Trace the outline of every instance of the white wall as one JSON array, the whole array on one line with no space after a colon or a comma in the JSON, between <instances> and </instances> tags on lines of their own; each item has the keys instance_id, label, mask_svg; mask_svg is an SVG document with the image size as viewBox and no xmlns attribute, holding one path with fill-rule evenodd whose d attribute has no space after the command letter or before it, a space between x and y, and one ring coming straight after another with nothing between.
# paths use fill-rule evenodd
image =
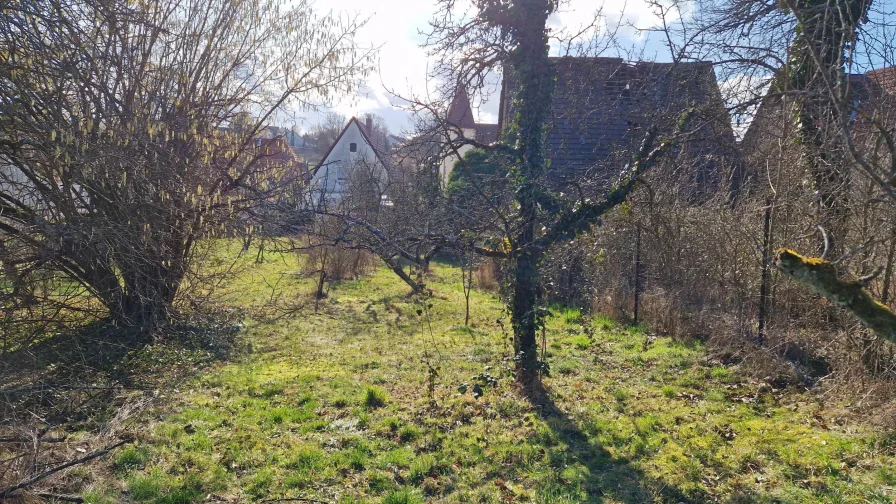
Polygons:
<instances>
[{"instance_id":1,"label":"white wall","mask_svg":"<svg viewBox=\"0 0 896 504\"><path fill-rule=\"evenodd\" d=\"M459 158L452 153L443 160L440 169L441 180L443 185L447 184L455 163ZM462 131L464 138L473 139L475 138L476 129L464 128ZM464 145L457 149L457 150L461 157L469 151L473 149L473 147L469 145ZM451 137L452 141L456 137L456 134L452 132Z\"/></svg>"},{"instance_id":2,"label":"white wall","mask_svg":"<svg viewBox=\"0 0 896 504\"><path fill-rule=\"evenodd\" d=\"M321 197L325 197L327 201L339 201L343 196L348 180L352 175L352 171L357 166L365 164L376 169L381 172L381 178L385 183L386 173L384 168L379 162L376 154L372 147L366 141L360 129L360 124L355 120L351 120L343 134L316 172L311 182L312 194L312 203L316 206L320 204ZM350 143L356 143L358 152L350 152Z\"/></svg>"},{"instance_id":3,"label":"white wall","mask_svg":"<svg viewBox=\"0 0 896 504\"><path fill-rule=\"evenodd\" d=\"M32 183L17 167L0 161L0 190L30 207L36 208L41 200L40 195Z\"/></svg>"}]
</instances>

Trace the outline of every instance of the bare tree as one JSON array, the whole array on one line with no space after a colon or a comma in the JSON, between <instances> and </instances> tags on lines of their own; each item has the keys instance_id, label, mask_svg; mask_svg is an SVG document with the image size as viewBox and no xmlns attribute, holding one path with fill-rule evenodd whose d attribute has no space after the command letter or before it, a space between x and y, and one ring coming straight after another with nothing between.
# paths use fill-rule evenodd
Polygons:
<instances>
[{"instance_id":1,"label":"bare tree","mask_svg":"<svg viewBox=\"0 0 896 504\"><path fill-rule=\"evenodd\" d=\"M747 2L733 0L702 3L707 17L698 29L708 36L703 47L729 67L731 74L743 80L746 75L763 75L753 82L770 85L768 91L755 92L750 100L760 104L754 122L765 128L752 127L744 142L748 152L758 153L760 144L777 143L792 156L788 164L767 177L775 193L769 197L769 224L764 242L769 243L777 225L778 208L790 203L779 194L781 174L800 167L808 177L813 214L802 217L803 236L821 236L821 256L800 262L803 256L783 248L776 254L779 271L797 279L846 308L887 339L893 334L870 320L862 302L871 296L861 286L872 288L880 272L885 272L881 292L888 292L893 270L891 261L892 225L876 225L889 219L896 198L893 181L896 146L894 135L892 66L893 62L892 14L885 5L870 0L786 2ZM847 262L855 262L862 283L847 282L855 288L844 302L842 276L849 276ZM808 270L819 272L831 269L840 275L807 275ZM879 308L896 320L886 306L871 303L871 308ZM775 120L784 125L773 132L767 127ZM793 236L784 244L794 247L798 238ZM754 161L768 160L768 155L754 156ZM787 192L805 199L790 187Z\"/></svg>"},{"instance_id":2,"label":"bare tree","mask_svg":"<svg viewBox=\"0 0 896 504\"><path fill-rule=\"evenodd\" d=\"M46 0L10 2L0 15L0 204L0 230L5 275L14 287L3 292L21 299L35 296L35 280L41 275L75 286L86 296L98 300L118 324L145 328L167 320L182 284L195 272L194 259L202 242L228 232L260 203L271 201L290 180L282 165L263 162L270 154L255 141L256 135L276 111L287 105L310 107L335 94L352 90L365 70L368 53L354 45L353 36L361 23L355 19L316 15L308 1L284 8L276 2L167 0L156 2Z\"/></svg>"}]
</instances>

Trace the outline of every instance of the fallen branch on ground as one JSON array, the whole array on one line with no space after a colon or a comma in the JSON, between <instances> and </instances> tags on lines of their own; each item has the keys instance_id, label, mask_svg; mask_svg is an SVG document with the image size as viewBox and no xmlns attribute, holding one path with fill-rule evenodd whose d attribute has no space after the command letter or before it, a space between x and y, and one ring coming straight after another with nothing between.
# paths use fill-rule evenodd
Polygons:
<instances>
[{"instance_id":1,"label":"fallen branch on ground","mask_svg":"<svg viewBox=\"0 0 896 504\"><path fill-rule=\"evenodd\" d=\"M100 450L97 450L77 459L61 464L25 480L13 486L0 491L0 499L9 497L16 491L27 488L36 483L58 472L73 466L86 462L104 455L114 449L130 442L130 440L123 440Z\"/></svg>"},{"instance_id":2,"label":"fallen branch on ground","mask_svg":"<svg viewBox=\"0 0 896 504\"><path fill-rule=\"evenodd\" d=\"M32 443L34 440L34 438L19 437L0 437L0 443ZM42 438L38 437L37 440L41 443L60 443L64 442L68 439L64 437L54 437Z\"/></svg>"},{"instance_id":3,"label":"fallen branch on ground","mask_svg":"<svg viewBox=\"0 0 896 504\"><path fill-rule=\"evenodd\" d=\"M328 502L324 501L317 500L309 498L293 497L295 498L283 498L267 499L260 502L266 503L289 502L303 502L315 504L329 504Z\"/></svg>"},{"instance_id":4,"label":"fallen branch on ground","mask_svg":"<svg viewBox=\"0 0 896 504\"><path fill-rule=\"evenodd\" d=\"M76 495L60 494L45 492L39 492L34 495L47 499L52 499L56 501L62 501L69 502L82 503L86 501L83 497Z\"/></svg>"}]
</instances>

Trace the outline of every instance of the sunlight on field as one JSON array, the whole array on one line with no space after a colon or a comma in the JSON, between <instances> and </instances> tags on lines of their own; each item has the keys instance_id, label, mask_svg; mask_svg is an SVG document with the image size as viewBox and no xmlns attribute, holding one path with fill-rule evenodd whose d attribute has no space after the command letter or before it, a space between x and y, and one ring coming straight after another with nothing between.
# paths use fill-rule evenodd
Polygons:
<instances>
[{"instance_id":1,"label":"sunlight on field","mask_svg":"<svg viewBox=\"0 0 896 504\"><path fill-rule=\"evenodd\" d=\"M736 370L709 360L700 342L681 343L640 330L627 330L604 318L589 318L574 310L555 309L544 338L552 375L545 379L550 399L534 406L517 394L510 376L510 340L501 327L502 305L493 294L473 292L471 328L463 328L463 298L459 269L437 264L429 280L433 298L409 298L407 286L384 269L367 278L336 284L314 315L311 281L300 276L297 259L269 254L259 266L253 255L240 258L240 277L228 286L225 298L246 311L245 332L251 351L205 371L185 389L171 394L171 405L146 414L142 440L111 459L109 477L93 485L89 502L172 502L209 501L228 502L301 497L327 502L600 502L605 503L684 502L888 502L896 496L896 439L857 427L840 427L806 394L743 381ZM268 307L273 288L300 308L289 314L276 313Z\"/></svg>"}]
</instances>

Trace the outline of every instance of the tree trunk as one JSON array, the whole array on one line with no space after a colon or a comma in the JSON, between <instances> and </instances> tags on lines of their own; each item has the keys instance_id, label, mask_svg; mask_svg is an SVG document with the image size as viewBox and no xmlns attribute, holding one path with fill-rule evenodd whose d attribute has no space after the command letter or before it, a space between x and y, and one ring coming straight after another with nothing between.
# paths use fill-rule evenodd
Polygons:
<instances>
[{"instance_id":1,"label":"tree trunk","mask_svg":"<svg viewBox=\"0 0 896 504\"><path fill-rule=\"evenodd\" d=\"M470 312L470 299L473 286L473 274L474 262L468 258L464 263L461 269L462 277L462 284L465 301L465 317L464 326L469 328Z\"/></svg>"},{"instance_id":2,"label":"tree trunk","mask_svg":"<svg viewBox=\"0 0 896 504\"><path fill-rule=\"evenodd\" d=\"M129 270L122 269L122 283L124 288L114 301L107 303L112 319L117 326L137 329L143 332L149 332L170 322L172 314L172 306L183 276L178 271L156 264L145 264L137 268Z\"/></svg>"},{"instance_id":3,"label":"tree trunk","mask_svg":"<svg viewBox=\"0 0 896 504\"><path fill-rule=\"evenodd\" d=\"M414 293L423 292L424 285L417 282L407 274L399 264L393 259L382 258L390 269L408 285L411 287Z\"/></svg>"},{"instance_id":4,"label":"tree trunk","mask_svg":"<svg viewBox=\"0 0 896 504\"><path fill-rule=\"evenodd\" d=\"M636 234L635 266L634 279L634 295L633 318L633 324L637 326L640 322L639 317L641 286L642 267L641 262L641 227L638 223Z\"/></svg>"},{"instance_id":5,"label":"tree trunk","mask_svg":"<svg viewBox=\"0 0 896 504\"><path fill-rule=\"evenodd\" d=\"M164 325L170 321L171 312L169 304L150 293L133 293L125 296L111 314L113 322L119 327L136 329L142 332L150 332L154 329Z\"/></svg>"},{"instance_id":6,"label":"tree trunk","mask_svg":"<svg viewBox=\"0 0 896 504\"><path fill-rule=\"evenodd\" d=\"M519 231L512 238L514 267L511 307L517 365L517 376L520 383L530 391L537 382L539 367L537 351L536 334L541 318L538 312L539 290L539 253L535 248L538 196L545 169L544 128L549 118L554 87L554 72L548 56L547 17L554 8L552 2L531 0L513 4L514 15L525 21L515 28L518 43L510 57L512 70L520 87L515 98L518 104L516 141L520 165L516 175L520 185L515 195L518 206Z\"/></svg>"},{"instance_id":7,"label":"tree trunk","mask_svg":"<svg viewBox=\"0 0 896 504\"><path fill-rule=\"evenodd\" d=\"M537 258L531 253L525 252L517 255L514 267L514 285L512 303L512 319L514 331L514 347L516 363L517 378L521 385L528 388L534 386L537 382L539 368L536 337L538 325L538 298L539 284ZM528 226L530 232L534 231L534 222Z\"/></svg>"}]
</instances>

